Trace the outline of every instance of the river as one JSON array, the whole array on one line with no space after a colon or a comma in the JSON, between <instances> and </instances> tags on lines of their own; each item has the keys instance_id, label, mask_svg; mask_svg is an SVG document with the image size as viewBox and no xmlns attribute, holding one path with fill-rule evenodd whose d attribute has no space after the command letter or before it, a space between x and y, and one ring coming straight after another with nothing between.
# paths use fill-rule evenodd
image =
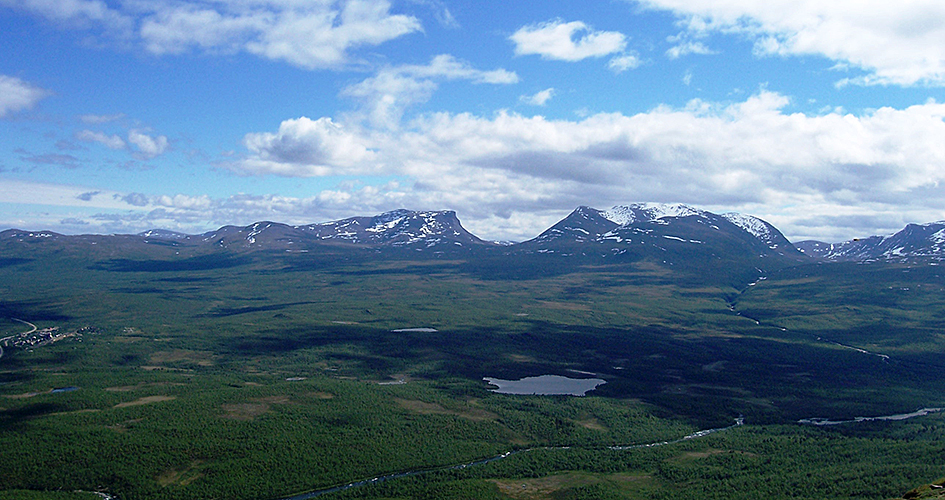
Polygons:
<instances>
[{"instance_id":1,"label":"river","mask_svg":"<svg viewBox=\"0 0 945 500\"><path fill-rule=\"evenodd\" d=\"M469 467L478 466L504 459L514 455L539 450L565 450L572 447L566 446L557 447L539 447L509 451L499 455L462 464L438 468L406 471L354 482L326 489L309 492L281 499L282 500L307 500L318 496L373 484L377 484L389 480L428 473L452 470L459 470ZM632 445L606 447L611 450L625 450L655 447L670 445L724 431L743 425L745 420L739 416L733 424L725 427L702 430L674 440Z\"/></svg>"},{"instance_id":2,"label":"river","mask_svg":"<svg viewBox=\"0 0 945 500\"><path fill-rule=\"evenodd\" d=\"M284 498L279 500L306 500L322 495L383 482L389 480L441 471L458 470L474 466L482 465L507 458L513 455L539 450L563 450L571 448L566 446L558 447L539 447L510 451L499 455L462 464L431 469L414 470L391 474L354 482L326 489L318 490ZM849 420L831 420L824 418L814 418L802 419L797 422L803 424L822 426L875 421L897 421L924 416L938 412L945 411L945 408L923 408L910 413L871 417L859 417ZM731 426L701 430L677 439L657 442L629 445L611 446L606 448L612 450L627 450L665 446L671 445L725 431L744 425L744 417L738 417Z\"/></svg>"}]
</instances>

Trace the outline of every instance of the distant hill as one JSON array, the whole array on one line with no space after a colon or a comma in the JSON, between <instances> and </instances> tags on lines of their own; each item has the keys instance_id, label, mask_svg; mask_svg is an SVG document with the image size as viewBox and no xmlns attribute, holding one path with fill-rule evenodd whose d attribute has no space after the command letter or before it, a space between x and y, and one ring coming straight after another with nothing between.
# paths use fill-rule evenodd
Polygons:
<instances>
[{"instance_id":1,"label":"distant hill","mask_svg":"<svg viewBox=\"0 0 945 500\"><path fill-rule=\"evenodd\" d=\"M45 248L68 252L91 252L103 258L119 259L144 258L185 258L222 250L249 254L265 252L320 254L326 262L333 258L459 258L473 263L475 269L486 269L498 276L523 276L554 272L567 272L575 266L648 261L668 268L733 277L738 282L755 279L772 270L813 260L869 262L878 261L945 260L945 222L909 225L894 235L872 237L833 244L808 240L794 245L773 225L754 216L736 213L717 214L684 204L632 203L601 210L583 205L533 239L519 243L496 243L483 240L465 229L454 211L414 211L402 209L371 216L359 216L333 221L294 226L266 220L245 226L227 226L195 236L161 229L126 235L87 235L69 236L47 231L6 230L0 233L0 243L10 248L26 245L35 250ZM173 253L157 253L160 247Z\"/></svg>"},{"instance_id":2,"label":"distant hill","mask_svg":"<svg viewBox=\"0 0 945 500\"><path fill-rule=\"evenodd\" d=\"M669 204L637 203L617 206L604 211L583 206L535 238L511 247L508 252L608 263L647 261L665 267L688 273L692 279L743 285L757 279L772 270L810 260L800 252L773 226L757 218L741 214L717 214L685 205Z\"/></svg>"},{"instance_id":3,"label":"distant hill","mask_svg":"<svg viewBox=\"0 0 945 500\"><path fill-rule=\"evenodd\" d=\"M910 224L895 234L887 236L873 236L834 244L817 241L803 241L796 244L798 249L809 256L826 261L852 261L865 262L878 261L901 262L916 260L925 260L938 261L945 260L945 221L923 224Z\"/></svg>"}]
</instances>

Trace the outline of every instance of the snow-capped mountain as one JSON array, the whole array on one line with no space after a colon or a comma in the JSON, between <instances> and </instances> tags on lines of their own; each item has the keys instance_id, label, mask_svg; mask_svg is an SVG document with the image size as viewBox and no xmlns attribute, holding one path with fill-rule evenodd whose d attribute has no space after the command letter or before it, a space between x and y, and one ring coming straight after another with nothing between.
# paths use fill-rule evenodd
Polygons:
<instances>
[{"instance_id":1,"label":"snow-capped mountain","mask_svg":"<svg viewBox=\"0 0 945 500\"><path fill-rule=\"evenodd\" d=\"M493 245L469 233L461 224L454 211L411 211L401 209L374 216L354 217L336 221L295 226L267 221L258 222L245 227L228 226L197 236L188 236L166 231L147 231L138 235L151 240L170 240L190 244L209 244L223 248L252 248L263 249L306 250L314 246L343 245L371 248L398 248L442 250Z\"/></svg>"},{"instance_id":2,"label":"snow-capped mountain","mask_svg":"<svg viewBox=\"0 0 945 500\"><path fill-rule=\"evenodd\" d=\"M323 241L342 241L356 244L377 245L396 247L410 247L431 248L446 245L461 247L490 244L470 233L462 226L454 211L439 211L419 212L404 210L396 210L371 217L354 217L342 220L297 227L308 235Z\"/></svg>"},{"instance_id":3,"label":"snow-capped mountain","mask_svg":"<svg viewBox=\"0 0 945 500\"><path fill-rule=\"evenodd\" d=\"M648 203L635 203L635 204L615 206L608 210L601 212L603 216L619 225L627 225L637 222L653 222L668 217L707 216L709 212L682 204Z\"/></svg>"},{"instance_id":4,"label":"snow-capped mountain","mask_svg":"<svg viewBox=\"0 0 945 500\"><path fill-rule=\"evenodd\" d=\"M153 229L139 233L136 235L146 238L151 238L167 240L185 240L191 237L191 235L173 231L161 229Z\"/></svg>"},{"instance_id":5,"label":"snow-capped mountain","mask_svg":"<svg viewBox=\"0 0 945 500\"><path fill-rule=\"evenodd\" d=\"M770 249L775 250L794 247L783 235L779 230L769 223L759 218L749 215L732 212L723 214L722 217L751 234L766 244Z\"/></svg>"},{"instance_id":6,"label":"snow-capped mountain","mask_svg":"<svg viewBox=\"0 0 945 500\"><path fill-rule=\"evenodd\" d=\"M877 261L945 260L945 220L923 224L908 224L905 228L894 234L886 236L873 236L834 244L815 241L804 241L797 244L798 248L807 255L829 261L858 261L862 262Z\"/></svg>"},{"instance_id":7,"label":"snow-capped mountain","mask_svg":"<svg viewBox=\"0 0 945 500\"><path fill-rule=\"evenodd\" d=\"M575 253L602 252L610 255L630 252L639 253L647 248L665 252L694 251L698 253L716 254L729 251L760 256L783 256L795 258L801 255L775 227L756 217L734 213L720 215L682 204L637 203L617 206L604 211L584 206L578 208L564 219L533 239L521 245L542 253Z\"/></svg>"}]
</instances>

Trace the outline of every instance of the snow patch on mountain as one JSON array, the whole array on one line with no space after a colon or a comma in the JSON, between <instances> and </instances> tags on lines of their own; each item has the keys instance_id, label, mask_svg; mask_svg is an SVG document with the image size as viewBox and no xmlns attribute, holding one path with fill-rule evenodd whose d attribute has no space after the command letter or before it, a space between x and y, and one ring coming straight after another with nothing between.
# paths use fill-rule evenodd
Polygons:
<instances>
[{"instance_id":1,"label":"snow patch on mountain","mask_svg":"<svg viewBox=\"0 0 945 500\"><path fill-rule=\"evenodd\" d=\"M945 220L923 224L909 224L903 229L894 234L882 236L873 236L832 244L812 241L802 242L798 244L809 255L830 261L857 261L861 262L882 261L906 262L915 259L938 261L945 260Z\"/></svg>"},{"instance_id":2,"label":"snow patch on mountain","mask_svg":"<svg viewBox=\"0 0 945 500\"><path fill-rule=\"evenodd\" d=\"M739 213L732 212L721 214L723 218L764 242L772 249L779 247L775 241L775 236L770 225L764 221L756 217Z\"/></svg>"},{"instance_id":3,"label":"snow patch on mountain","mask_svg":"<svg viewBox=\"0 0 945 500\"><path fill-rule=\"evenodd\" d=\"M603 217L613 222L623 226L639 221L644 222L652 222L667 217L684 217L694 215L704 216L707 212L683 204L675 203L674 204L645 202L626 205L618 205L600 213Z\"/></svg>"}]
</instances>

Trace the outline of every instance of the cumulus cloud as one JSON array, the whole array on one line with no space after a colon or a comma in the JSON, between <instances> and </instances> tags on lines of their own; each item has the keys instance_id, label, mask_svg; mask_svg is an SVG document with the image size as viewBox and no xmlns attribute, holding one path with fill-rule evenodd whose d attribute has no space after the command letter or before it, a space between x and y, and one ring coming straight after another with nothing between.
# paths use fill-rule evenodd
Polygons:
<instances>
[{"instance_id":1,"label":"cumulus cloud","mask_svg":"<svg viewBox=\"0 0 945 500\"><path fill-rule=\"evenodd\" d=\"M249 157L232 165L235 170L244 173L290 176L316 176L334 173L363 173L371 170L375 154L368 146L368 140L348 131L328 118L313 120L304 117L297 119L283 121L277 133L250 133L244 139L244 145L251 153Z\"/></svg>"},{"instance_id":2,"label":"cumulus cloud","mask_svg":"<svg viewBox=\"0 0 945 500\"><path fill-rule=\"evenodd\" d=\"M637 68L643 64L643 62L636 53L626 53L612 58L608 63L608 68L617 73L621 73L628 70Z\"/></svg>"},{"instance_id":3,"label":"cumulus cloud","mask_svg":"<svg viewBox=\"0 0 945 500\"><path fill-rule=\"evenodd\" d=\"M480 70L473 67L467 62L457 59L450 55L439 55L432 58L428 65L402 65L383 68L373 76L343 89L342 95L359 101L366 117L374 126L389 128L398 127L405 110L412 105L426 102L437 88L440 81L453 80L467 80L477 84L513 84L518 82L518 74L504 69Z\"/></svg>"},{"instance_id":4,"label":"cumulus cloud","mask_svg":"<svg viewBox=\"0 0 945 500\"><path fill-rule=\"evenodd\" d=\"M359 144L355 157L369 150L373 174L402 176L411 180L389 189L385 199L402 202L383 206L387 209L403 206L457 209L471 226L485 229L484 237L513 239L533 236L543 229L540 224L584 203L604 208L617 203L637 201L681 201L721 210L739 210L768 218L792 236L811 236L811 231L795 220L865 210L895 214L897 221L907 212L917 221L942 219L938 195L928 195L945 185L945 142L945 105L933 101L903 109L883 108L859 115L831 112L817 116L789 112L791 100L785 95L763 90L741 102L719 103L695 100L682 107L661 106L641 114L601 113L575 121L501 112L489 118L470 114L437 113L422 115L400 130L332 130L328 118L284 122L278 133L247 136L250 160L271 162L255 171L301 176L347 174L355 162L325 161L333 157L326 145ZM375 206L359 198L361 191L335 190L329 196L355 206ZM835 234L860 234L855 227L838 227ZM500 235L485 222L505 221ZM533 221L535 226L516 226L511 221ZM904 208L903 199L914 200Z\"/></svg>"},{"instance_id":5,"label":"cumulus cloud","mask_svg":"<svg viewBox=\"0 0 945 500\"><path fill-rule=\"evenodd\" d=\"M626 48L627 38L623 33L611 31L595 31L581 21L565 22L559 19L542 23L524 26L508 38L515 44L515 55L538 55L545 59L574 62L593 57L600 57L621 52Z\"/></svg>"},{"instance_id":6,"label":"cumulus cloud","mask_svg":"<svg viewBox=\"0 0 945 500\"><path fill-rule=\"evenodd\" d=\"M145 158L153 158L162 154L169 148L169 142L166 136L161 135L153 137L139 130L134 129L129 131L128 136L128 141L136 146L139 154Z\"/></svg>"},{"instance_id":7,"label":"cumulus cloud","mask_svg":"<svg viewBox=\"0 0 945 500\"><path fill-rule=\"evenodd\" d=\"M71 27L86 28L96 26L115 33L127 33L133 25L133 19L128 15L112 8L105 2L101 0L0 0L1 5L28 12L38 15L50 21Z\"/></svg>"},{"instance_id":8,"label":"cumulus cloud","mask_svg":"<svg viewBox=\"0 0 945 500\"><path fill-rule=\"evenodd\" d=\"M673 46L665 52L670 59L677 59L686 55L693 54L707 55L716 53L701 42L688 40Z\"/></svg>"},{"instance_id":9,"label":"cumulus cloud","mask_svg":"<svg viewBox=\"0 0 945 500\"><path fill-rule=\"evenodd\" d=\"M721 2L710 0L631 0L635 3L654 9L671 11L680 18L680 24L686 28L685 41L669 52L670 57L709 50L697 40L711 33L735 34L753 39L757 54L785 56L817 55L866 71L866 76L844 79L844 83L896 85L945 85L945 22L945 3L938 0L913 0L906 5L880 0L841 0L826 2L798 2L791 0L736 0Z\"/></svg>"},{"instance_id":10,"label":"cumulus cloud","mask_svg":"<svg viewBox=\"0 0 945 500\"><path fill-rule=\"evenodd\" d=\"M76 133L76 139L88 142L94 142L99 143L113 150L120 150L126 147L125 141L120 137L116 135L109 135L102 132L87 130L83 130Z\"/></svg>"},{"instance_id":11,"label":"cumulus cloud","mask_svg":"<svg viewBox=\"0 0 945 500\"><path fill-rule=\"evenodd\" d=\"M18 78L5 75L0 75L0 118L12 113L31 108L36 105L39 101L48 96L49 92Z\"/></svg>"},{"instance_id":12,"label":"cumulus cloud","mask_svg":"<svg viewBox=\"0 0 945 500\"><path fill-rule=\"evenodd\" d=\"M521 101L528 104L538 106L544 106L555 94L555 88L549 88L530 95L524 95L520 97Z\"/></svg>"},{"instance_id":13,"label":"cumulus cloud","mask_svg":"<svg viewBox=\"0 0 945 500\"><path fill-rule=\"evenodd\" d=\"M307 69L337 67L349 62L351 50L364 46L374 46L422 29L419 20L412 16L390 13L391 5L388 0L326 0L303 2L288 0L253 0L233 2L199 1L165 2L150 1L122 2L112 7L102 0L0 0L0 4L23 10L68 27L97 28L118 39L138 41L149 52L157 55L182 53L192 51L215 54L250 53L266 59L282 61Z\"/></svg>"}]
</instances>

